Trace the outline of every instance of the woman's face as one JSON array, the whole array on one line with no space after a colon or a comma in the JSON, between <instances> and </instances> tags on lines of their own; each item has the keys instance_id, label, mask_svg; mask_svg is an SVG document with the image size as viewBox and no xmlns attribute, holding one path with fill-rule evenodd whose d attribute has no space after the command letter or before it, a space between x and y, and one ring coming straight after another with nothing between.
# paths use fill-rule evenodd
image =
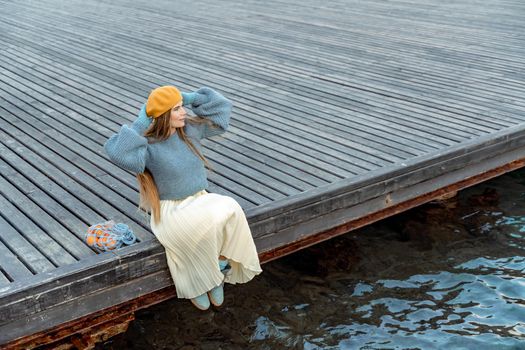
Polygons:
<instances>
[{"instance_id":1,"label":"woman's face","mask_svg":"<svg viewBox=\"0 0 525 350\"><path fill-rule=\"evenodd\" d=\"M186 112L184 108L183 106L182 108L182 102L179 102L178 104L173 107L172 106L170 117L170 123L172 128L176 128L183 127L185 124Z\"/></svg>"}]
</instances>

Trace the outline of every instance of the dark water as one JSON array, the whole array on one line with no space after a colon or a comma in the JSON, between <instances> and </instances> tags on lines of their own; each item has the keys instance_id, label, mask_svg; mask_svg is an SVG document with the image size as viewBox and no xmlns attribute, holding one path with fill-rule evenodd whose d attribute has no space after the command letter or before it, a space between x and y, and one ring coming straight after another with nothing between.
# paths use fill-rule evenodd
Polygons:
<instances>
[{"instance_id":1,"label":"dark water","mask_svg":"<svg viewBox=\"0 0 525 350\"><path fill-rule=\"evenodd\" d=\"M225 286L226 299L224 307L202 313L185 300L171 300L138 312L127 332L99 345L98 349L426 349L525 349L525 170L518 170L459 193L457 197L445 202L429 204L262 266L264 273L246 285Z\"/></svg>"}]
</instances>

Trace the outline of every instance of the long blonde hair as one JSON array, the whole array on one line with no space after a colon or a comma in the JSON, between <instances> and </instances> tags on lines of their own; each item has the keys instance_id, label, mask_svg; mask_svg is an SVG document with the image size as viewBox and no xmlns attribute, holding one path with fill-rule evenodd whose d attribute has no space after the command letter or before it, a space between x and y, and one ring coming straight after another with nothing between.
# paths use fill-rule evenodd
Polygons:
<instances>
[{"instance_id":1,"label":"long blonde hair","mask_svg":"<svg viewBox=\"0 0 525 350\"><path fill-rule=\"evenodd\" d=\"M154 179L150 171L146 168L144 172L136 175L139 186L140 193L139 204L139 208L146 212L150 212L156 224L160 221L160 199ZM151 125L145 132L144 136L148 138L150 142L160 142L168 139L171 135L170 119L171 109L153 120ZM177 134L202 161L207 169L212 170L211 166L202 153L198 150L187 136L183 128L176 128ZM196 117L186 118L186 122L194 124L205 124L214 127L212 122L204 118Z\"/></svg>"}]
</instances>

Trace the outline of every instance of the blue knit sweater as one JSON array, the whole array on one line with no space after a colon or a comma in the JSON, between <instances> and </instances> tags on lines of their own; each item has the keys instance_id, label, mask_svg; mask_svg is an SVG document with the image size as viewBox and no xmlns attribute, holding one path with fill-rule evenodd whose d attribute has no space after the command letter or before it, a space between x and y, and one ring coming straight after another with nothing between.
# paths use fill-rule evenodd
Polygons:
<instances>
[{"instance_id":1,"label":"blue knit sweater","mask_svg":"<svg viewBox=\"0 0 525 350\"><path fill-rule=\"evenodd\" d=\"M118 133L111 136L104 145L104 149L112 161L121 167L136 174L141 173L147 168L153 175L161 200L175 200L184 198L208 187L205 168L203 163L179 137L176 132L167 139L161 142L149 143L147 138L143 136L152 121L146 114L144 103L137 118L130 126L122 125ZM204 124L194 124L186 123L183 130L198 150L202 152L201 139L223 133L228 128L232 105L231 101L209 87L202 87L193 93L183 95L183 104L190 107L197 116L208 118L218 127L214 128Z\"/></svg>"}]
</instances>

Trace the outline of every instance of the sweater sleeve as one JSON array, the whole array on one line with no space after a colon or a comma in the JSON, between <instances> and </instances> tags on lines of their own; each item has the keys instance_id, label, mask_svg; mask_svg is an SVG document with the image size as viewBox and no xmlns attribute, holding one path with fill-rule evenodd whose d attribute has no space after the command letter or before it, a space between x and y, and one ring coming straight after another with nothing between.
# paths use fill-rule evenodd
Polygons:
<instances>
[{"instance_id":1,"label":"sweater sleeve","mask_svg":"<svg viewBox=\"0 0 525 350\"><path fill-rule=\"evenodd\" d=\"M195 92L194 98L190 106L193 112L198 116L209 119L216 127L209 126L204 124L194 126L199 129L199 138L205 138L210 137L224 133L228 129L232 106L232 102L216 91L208 87L202 87Z\"/></svg>"},{"instance_id":2,"label":"sweater sleeve","mask_svg":"<svg viewBox=\"0 0 525 350\"><path fill-rule=\"evenodd\" d=\"M147 138L143 136L151 122L151 118L147 117L144 104L139 113L138 117L130 126L126 125L122 125L118 133L112 135L104 144L104 150L112 161L119 166L136 174L144 172L146 166L148 151L147 153L148 143Z\"/></svg>"}]
</instances>

